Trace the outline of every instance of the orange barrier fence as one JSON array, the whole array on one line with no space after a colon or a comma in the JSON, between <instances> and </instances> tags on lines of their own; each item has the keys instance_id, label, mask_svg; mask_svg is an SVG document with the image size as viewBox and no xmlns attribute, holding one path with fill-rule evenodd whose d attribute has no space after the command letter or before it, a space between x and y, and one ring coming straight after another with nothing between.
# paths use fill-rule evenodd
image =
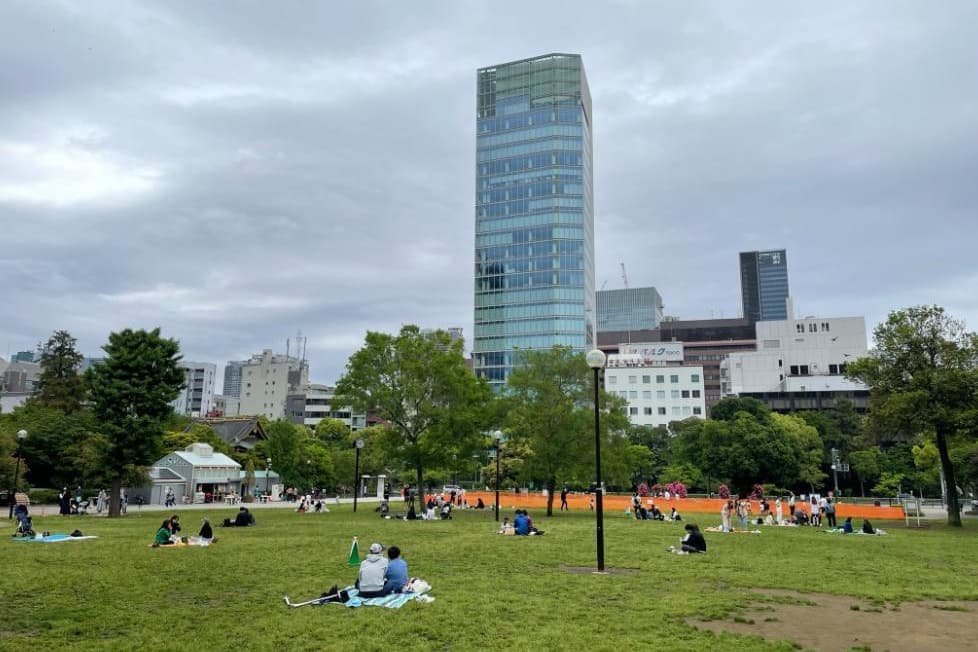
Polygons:
<instances>
[{"instance_id":1,"label":"orange barrier fence","mask_svg":"<svg viewBox=\"0 0 978 652\"><path fill-rule=\"evenodd\" d=\"M680 514L691 513L713 513L719 518L720 511L725 500L718 498L654 498L642 497L642 505L648 507L650 499L663 513L668 515L674 506ZM848 517L884 520L904 520L903 507L877 506L837 502L836 519L844 519ZM547 508L547 497L539 493L522 494L500 491L500 510L520 508L539 510ZM626 508L631 509L631 496L623 495L606 495L603 502L605 512L616 511L623 512ZM568 508L574 510L588 510L594 495L574 493L568 495ZM464 496L470 506L475 505L480 496L487 507L493 506L495 499L495 492L467 492ZM756 517L760 512L759 501L752 501L752 515ZM810 505L799 500L796 504L808 514ZM786 519L790 516L787 501L783 501L783 514ZM554 498L553 506L555 511L560 508L560 498L558 493ZM773 514L775 509L774 500L769 500L768 504Z\"/></svg>"}]
</instances>

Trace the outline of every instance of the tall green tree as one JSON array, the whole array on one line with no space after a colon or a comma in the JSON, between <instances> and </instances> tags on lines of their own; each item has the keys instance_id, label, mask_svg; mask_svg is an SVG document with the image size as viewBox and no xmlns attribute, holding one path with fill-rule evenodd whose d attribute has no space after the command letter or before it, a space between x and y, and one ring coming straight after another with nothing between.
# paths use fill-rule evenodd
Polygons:
<instances>
[{"instance_id":1,"label":"tall green tree","mask_svg":"<svg viewBox=\"0 0 978 652\"><path fill-rule=\"evenodd\" d=\"M389 424L390 453L396 460L414 470L418 488L424 487L424 469L430 465L444 464L445 457L460 440L479 439L486 426L487 407L492 399L491 390L466 367L462 352L462 342L451 339L445 331L423 332L415 325L405 325L397 335L375 332L367 332L364 346L349 358L344 375L337 384L334 401L338 404L350 404L357 410L379 416ZM419 491L419 507L423 497Z\"/></svg>"},{"instance_id":2,"label":"tall green tree","mask_svg":"<svg viewBox=\"0 0 978 652\"><path fill-rule=\"evenodd\" d=\"M66 414L71 414L80 410L84 396L84 384L78 369L83 357L75 348L76 339L63 329L54 333L45 344L39 346L41 371L36 392L31 398L30 402L60 410Z\"/></svg>"},{"instance_id":3,"label":"tall green tree","mask_svg":"<svg viewBox=\"0 0 978 652\"><path fill-rule=\"evenodd\" d=\"M507 435L517 440L524 440L532 452L525 464L524 473L542 482L548 491L547 515L551 517L555 490L559 481L593 475L594 438L592 370L588 367L583 354L574 352L570 347L556 346L549 350L521 352L519 363L509 375L506 391L509 404L506 422ZM611 452L610 433L622 438L626 444L627 418L621 410L621 401L602 392L600 401L603 448ZM627 445L620 448L623 456L627 454Z\"/></svg>"},{"instance_id":4,"label":"tall green tree","mask_svg":"<svg viewBox=\"0 0 978 652\"><path fill-rule=\"evenodd\" d=\"M960 526L961 522L955 470L949 454L949 443L957 436L974 437L975 416L978 405L978 335L965 330L963 323L950 317L939 306L918 306L892 312L874 331L875 347L868 357L861 358L848 366L847 375L868 385L871 391L869 425L877 435L899 432L909 436L921 434L934 438L944 476L949 525Z\"/></svg>"},{"instance_id":5,"label":"tall green tree","mask_svg":"<svg viewBox=\"0 0 978 652\"><path fill-rule=\"evenodd\" d=\"M146 469L162 453L162 440L166 422L172 411L171 402L176 399L184 382L184 371L179 367L180 355L178 341L161 337L160 328L149 331L128 329L110 334L108 343L102 347L107 356L104 362L89 369L85 380L101 433L107 437L100 456L104 477L111 482L109 517L120 515L120 491L124 482L143 480Z\"/></svg>"}]
</instances>

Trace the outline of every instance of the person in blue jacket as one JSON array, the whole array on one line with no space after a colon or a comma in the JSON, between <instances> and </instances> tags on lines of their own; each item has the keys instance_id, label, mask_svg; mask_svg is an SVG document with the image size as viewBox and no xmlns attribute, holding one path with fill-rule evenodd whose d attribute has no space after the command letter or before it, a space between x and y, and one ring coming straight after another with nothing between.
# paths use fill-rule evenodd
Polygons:
<instances>
[{"instance_id":1,"label":"person in blue jacket","mask_svg":"<svg viewBox=\"0 0 978 652\"><path fill-rule=\"evenodd\" d=\"M530 531L530 523L528 518L522 510L517 510L514 519L513 524L516 535L529 535Z\"/></svg>"}]
</instances>

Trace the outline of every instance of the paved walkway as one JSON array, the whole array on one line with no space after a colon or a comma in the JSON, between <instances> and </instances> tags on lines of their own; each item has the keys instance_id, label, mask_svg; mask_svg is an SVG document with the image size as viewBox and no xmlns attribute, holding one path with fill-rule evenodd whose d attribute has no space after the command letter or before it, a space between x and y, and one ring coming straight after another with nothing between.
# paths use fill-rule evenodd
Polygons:
<instances>
[{"instance_id":1,"label":"paved walkway","mask_svg":"<svg viewBox=\"0 0 978 652\"><path fill-rule=\"evenodd\" d=\"M127 513L155 512L174 511L178 512L198 510L230 510L237 511L239 507L243 506L255 512L267 509L296 509L299 502L271 501L266 503L255 502L251 503L238 503L233 505L222 502L191 504L177 504L172 507L166 507L161 504L128 505ZM34 516L45 516L56 515L60 512L57 504L42 505L33 503L30 507L30 513ZM323 499L324 505L330 507L339 504L353 504L353 498L345 498L329 497ZM358 504L379 503L380 499L374 497L358 498ZM107 516L107 510L99 514L94 508L90 508L85 516L100 517ZM390 498L391 503L403 501L400 496Z\"/></svg>"}]
</instances>

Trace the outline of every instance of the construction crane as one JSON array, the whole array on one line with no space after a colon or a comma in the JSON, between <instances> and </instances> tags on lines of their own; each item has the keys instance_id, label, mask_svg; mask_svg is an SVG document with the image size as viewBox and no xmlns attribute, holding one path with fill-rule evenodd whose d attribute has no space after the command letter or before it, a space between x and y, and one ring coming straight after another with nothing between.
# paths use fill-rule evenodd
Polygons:
<instances>
[{"instance_id":1,"label":"construction crane","mask_svg":"<svg viewBox=\"0 0 978 652\"><path fill-rule=\"evenodd\" d=\"M620 262L621 272L621 276L624 284L624 288L627 294L628 286L628 282L625 264L624 262ZM631 342L631 328L629 322L629 326L627 330L627 342L630 346Z\"/></svg>"}]
</instances>

